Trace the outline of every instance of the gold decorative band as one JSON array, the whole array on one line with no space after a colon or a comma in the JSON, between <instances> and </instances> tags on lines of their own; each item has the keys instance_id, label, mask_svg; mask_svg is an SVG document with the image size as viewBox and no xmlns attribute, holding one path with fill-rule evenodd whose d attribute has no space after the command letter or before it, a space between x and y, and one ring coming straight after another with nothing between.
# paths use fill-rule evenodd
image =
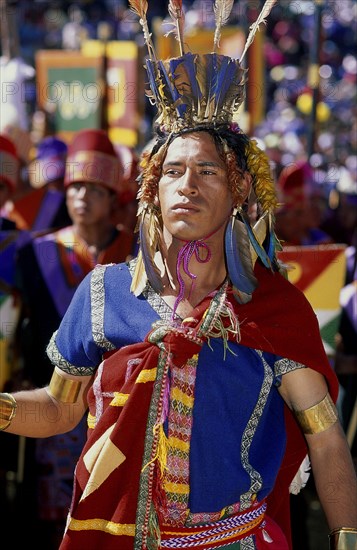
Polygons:
<instances>
[{"instance_id":1,"label":"gold decorative band","mask_svg":"<svg viewBox=\"0 0 357 550\"><path fill-rule=\"evenodd\" d=\"M6 393L0 393L0 431L4 430L9 427L10 424L16 413L17 408L17 404L15 399L13 395Z\"/></svg>"},{"instance_id":2,"label":"gold decorative band","mask_svg":"<svg viewBox=\"0 0 357 550\"><path fill-rule=\"evenodd\" d=\"M328 392L325 397L317 404L305 410L298 411L294 411L297 420L304 434L315 434L324 431L334 424L338 421L338 416L336 408Z\"/></svg>"},{"instance_id":3,"label":"gold decorative band","mask_svg":"<svg viewBox=\"0 0 357 550\"><path fill-rule=\"evenodd\" d=\"M65 403L76 403L80 389L82 382L78 380L67 379L55 370L53 374L47 391L52 397L58 401Z\"/></svg>"},{"instance_id":4,"label":"gold decorative band","mask_svg":"<svg viewBox=\"0 0 357 550\"><path fill-rule=\"evenodd\" d=\"M343 527L338 529L333 530L329 535L329 550L357 550L357 528L351 528Z\"/></svg>"}]
</instances>

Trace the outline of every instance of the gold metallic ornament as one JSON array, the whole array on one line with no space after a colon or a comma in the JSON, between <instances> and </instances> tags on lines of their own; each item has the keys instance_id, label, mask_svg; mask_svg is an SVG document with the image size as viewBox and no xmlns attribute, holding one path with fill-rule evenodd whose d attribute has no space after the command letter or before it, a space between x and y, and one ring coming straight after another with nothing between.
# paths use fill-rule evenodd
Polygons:
<instances>
[{"instance_id":1,"label":"gold metallic ornament","mask_svg":"<svg viewBox=\"0 0 357 550\"><path fill-rule=\"evenodd\" d=\"M63 403L76 403L80 389L82 382L78 380L67 379L62 375L55 370L53 373L50 383L47 390L50 395L55 399Z\"/></svg>"},{"instance_id":2,"label":"gold metallic ornament","mask_svg":"<svg viewBox=\"0 0 357 550\"><path fill-rule=\"evenodd\" d=\"M15 399L13 395L6 393L0 393L0 431L4 430L9 427L10 424L16 413L17 408L17 404Z\"/></svg>"},{"instance_id":3,"label":"gold metallic ornament","mask_svg":"<svg viewBox=\"0 0 357 550\"><path fill-rule=\"evenodd\" d=\"M341 527L342 528L334 529L329 535L329 550L357 550L357 528Z\"/></svg>"},{"instance_id":4,"label":"gold metallic ornament","mask_svg":"<svg viewBox=\"0 0 357 550\"><path fill-rule=\"evenodd\" d=\"M307 409L298 411L294 411L295 416L304 434L315 434L324 431L334 424L338 421L338 416L336 408L328 392L325 397L317 404Z\"/></svg>"}]
</instances>

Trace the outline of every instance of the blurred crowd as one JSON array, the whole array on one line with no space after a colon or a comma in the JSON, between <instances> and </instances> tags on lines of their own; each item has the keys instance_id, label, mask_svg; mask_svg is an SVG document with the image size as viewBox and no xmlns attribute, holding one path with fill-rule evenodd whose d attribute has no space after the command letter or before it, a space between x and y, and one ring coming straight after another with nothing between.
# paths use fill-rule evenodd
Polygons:
<instances>
[{"instance_id":1,"label":"blurred crowd","mask_svg":"<svg viewBox=\"0 0 357 550\"><path fill-rule=\"evenodd\" d=\"M22 102L15 114L6 106L0 119L0 251L1 363L0 390L47 383L50 371L45 354L46 344L59 323L79 282L98 263L125 261L136 253L135 219L139 150L112 144L104 130L84 130L75 135L70 145L64 142L38 109L36 93L35 54L40 49L78 50L85 39L143 41L137 18L124 0L66 2L62 1L22 0L8 3L15 12L19 37L21 72L11 73L8 59L3 50L0 67L3 81L20 78L24 83ZM336 338L335 366L345 397L342 407L344 426L348 430L356 403L357 357L357 106L357 61L355 56L357 21L357 5L354 0L323 1L320 34L318 68L318 101L314 112L313 94L308 81L312 44L316 35L315 2L308 0L294 2L282 0L275 5L266 24L263 51L265 63L264 88L265 117L253 130L254 136L270 158L278 189L280 204L276 214L276 231L283 245L308 245L341 244L346 246L347 270L341 299L342 315ZM9 502L7 517L12 517L11 482L21 486L24 479L35 498L24 500L28 521L35 530L39 519L50 526L43 548L55 548L62 531L69 503L73 467L86 432L82 425L76 433L47 441L28 443L24 452L20 439L15 445L1 433L1 437L12 451L0 463L0 485ZM214 27L213 1L197 0L183 2L187 28ZM263 4L257 0L243 0L235 3L229 24L249 29L249 13ZM167 16L167 2L150 2L149 21ZM82 162L80 171L69 171L69 160ZM85 170L86 164L97 167L95 173ZM311 131L314 135L313 148L309 150ZM26 458L25 464L18 462L22 452ZM148 132L144 140L149 142L151 137ZM145 117L151 118L149 106Z\"/></svg>"}]
</instances>

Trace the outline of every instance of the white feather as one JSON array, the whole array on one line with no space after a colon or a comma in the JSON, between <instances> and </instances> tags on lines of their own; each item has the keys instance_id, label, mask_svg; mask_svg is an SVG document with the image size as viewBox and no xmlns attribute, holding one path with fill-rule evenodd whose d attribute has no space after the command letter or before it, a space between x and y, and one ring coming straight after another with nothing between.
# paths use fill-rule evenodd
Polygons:
<instances>
[{"instance_id":1,"label":"white feather","mask_svg":"<svg viewBox=\"0 0 357 550\"><path fill-rule=\"evenodd\" d=\"M290 485L289 490L290 494L297 495L301 489L305 487L310 475L311 465L310 460L308 455L306 455Z\"/></svg>"}]
</instances>

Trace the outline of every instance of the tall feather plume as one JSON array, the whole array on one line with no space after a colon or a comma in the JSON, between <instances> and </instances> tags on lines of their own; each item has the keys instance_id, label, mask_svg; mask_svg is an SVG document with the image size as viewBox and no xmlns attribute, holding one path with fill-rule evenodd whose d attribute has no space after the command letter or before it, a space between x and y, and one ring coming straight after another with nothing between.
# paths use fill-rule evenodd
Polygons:
<instances>
[{"instance_id":1,"label":"tall feather plume","mask_svg":"<svg viewBox=\"0 0 357 550\"><path fill-rule=\"evenodd\" d=\"M240 62L242 61L249 47L252 43L255 35L259 28L262 23L266 24L266 19L277 0L266 0L266 1L257 19L250 27L250 31L248 35L242 55L240 57Z\"/></svg>"},{"instance_id":2,"label":"tall feather plume","mask_svg":"<svg viewBox=\"0 0 357 550\"><path fill-rule=\"evenodd\" d=\"M184 54L184 45L183 41L184 35L184 25L185 19L182 4L182 0L169 0L168 11L171 17L174 21L176 29L176 38L179 42L180 54L182 57Z\"/></svg>"},{"instance_id":3,"label":"tall feather plume","mask_svg":"<svg viewBox=\"0 0 357 550\"><path fill-rule=\"evenodd\" d=\"M219 45L221 34L221 27L226 24L229 18L234 2L234 0L215 0L214 6L215 22L216 28L215 28L213 53L215 53Z\"/></svg>"},{"instance_id":4,"label":"tall feather plume","mask_svg":"<svg viewBox=\"0 0 357 550\"><path fill-rule=\"evenodd\" d=\"M154 47L153 43L151 39L151 34L148 27L147 16L146 16L148 8L148 4L147 0L129 0L129 4L132 11L138 15L140 19L140 23L143 29L144 38L147 46L150 59L157 61L156 60L156 56Z\"/></svg>"}]
</instances>

